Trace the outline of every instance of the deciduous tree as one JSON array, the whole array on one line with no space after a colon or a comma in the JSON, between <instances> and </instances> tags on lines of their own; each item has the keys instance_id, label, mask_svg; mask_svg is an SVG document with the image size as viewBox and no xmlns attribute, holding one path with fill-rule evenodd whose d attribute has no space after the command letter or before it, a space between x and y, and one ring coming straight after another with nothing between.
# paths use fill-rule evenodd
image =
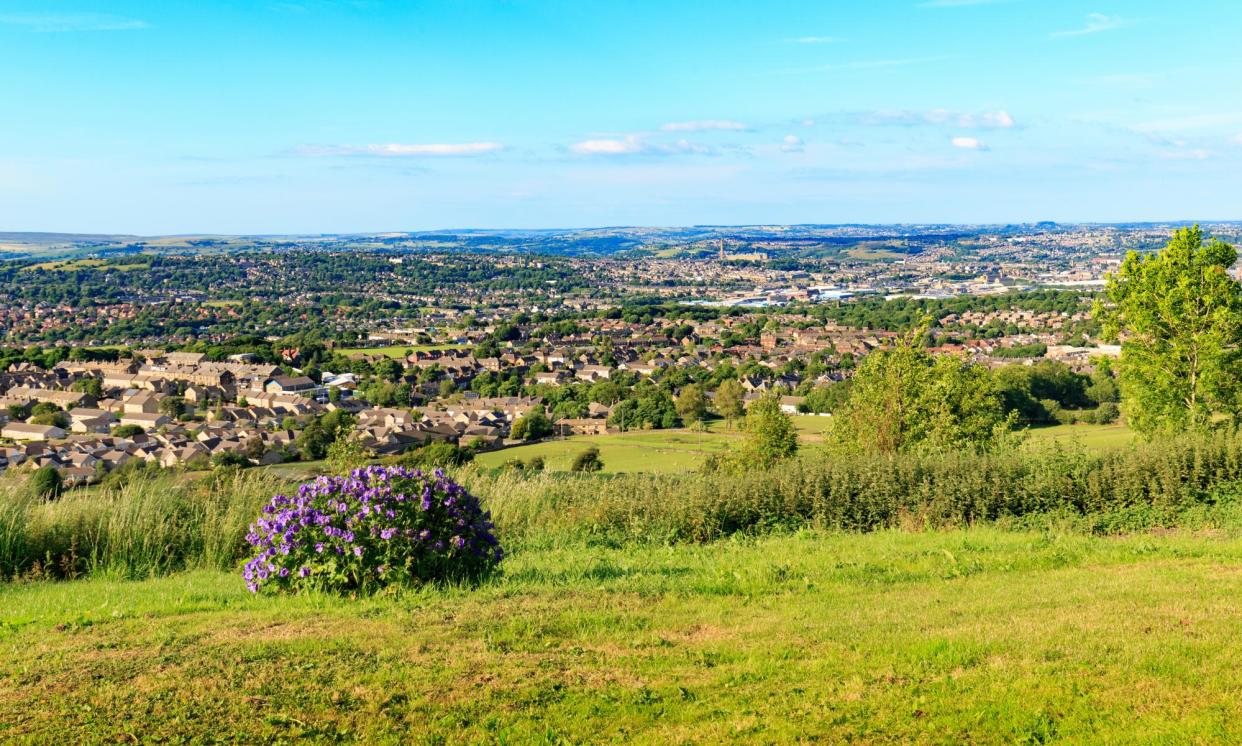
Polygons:
<instances>
[{"instance_id":1,"label":"deciduous tree","mask_svg":"<svg viewBox=\"0 0 1242 746\"><path fill-rule=\"evenodd\" d=\"M1218 414L1235 418L1238 412L1242 350L1242 286L1227 273L1238 257L1234 247L1217 239L1204 242L1201 229L1197 226L1176 231L1164 249L1156 254L1129 253L1118 270L1107 278L1106 300L1097 302L1094 313L1104 324L1105 334L1119 336L1122 348L1119 379L1124 412L1130 425L1145 436L1208 428Z\"/></svg>"}]
</instances>

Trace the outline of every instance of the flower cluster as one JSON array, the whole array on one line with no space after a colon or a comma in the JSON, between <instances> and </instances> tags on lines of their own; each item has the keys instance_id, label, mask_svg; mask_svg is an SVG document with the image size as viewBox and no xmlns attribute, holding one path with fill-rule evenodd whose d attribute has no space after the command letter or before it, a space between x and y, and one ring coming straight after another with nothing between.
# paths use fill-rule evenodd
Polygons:
<instances>
[{"instance_id":1,"label":"flower cluster","mask_svg":"<svg viewBox=\"0 0 1242 746\"><path fill-rule=\"evenodd\" d=\"M355 470L347 477L322 477L300 486L295 496L276 495L247 533L246 540L258 553L244 565L244 578L251 592L266 588L285 590L315 588L339 591L366 591L393 584L413 584L432 581L477 579L493 569L503 557L489 514L482 510L478 500L438 470L432 473L398 467L373 466Z\"/></svg>"}]
</instances>

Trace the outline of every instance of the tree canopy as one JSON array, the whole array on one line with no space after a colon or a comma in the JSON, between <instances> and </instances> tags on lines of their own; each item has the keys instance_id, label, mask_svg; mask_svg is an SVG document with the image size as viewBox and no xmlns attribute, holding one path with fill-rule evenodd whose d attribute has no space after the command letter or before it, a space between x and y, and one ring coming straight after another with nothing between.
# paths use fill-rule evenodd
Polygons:
<instances>
[{"instance_id":1,"label":"tree canopy","mask_svg":"<svg viewBox=\"0 0 1242 746\"><path fill-rule=\"evenodd\" d=\"M1238 257L1233 246L1215 239L1205 242L1199 226L1177 230L1163 250L1153 255L1129 252L1118 271L1107 277L1106 299L1096 303L1095 314L1103 322L1105 333L1121 339L1119 380L1126 418L1130 426L1147 437L1209 427L1221 414L1232 420L1237 415L1240 388L1239 367L1242 338L1242 286L1227 273Z\"/></svg>"}]
</instances>

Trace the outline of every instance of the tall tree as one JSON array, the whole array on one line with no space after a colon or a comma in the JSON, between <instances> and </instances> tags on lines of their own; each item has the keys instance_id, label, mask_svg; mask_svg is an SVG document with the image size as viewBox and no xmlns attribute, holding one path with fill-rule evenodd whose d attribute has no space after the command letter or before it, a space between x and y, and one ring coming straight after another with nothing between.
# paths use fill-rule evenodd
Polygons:
<instances>
[{"instance_id":1,"label":"tall tree","mask_svg":"<svg viewBox=\"0 0 1242 746\"><path fill-rule=\"evenodd\" d=\"M779 394L769 392L751 404L746 416L744 425L747 436L747 442L743 456L746 465L767 468L784 459L791 457L796 454L798 448L797 433L791 418L781 410Z\"/></svg>"},{"instance_id":2,"label":"tall tree","mask_svg":"<svg viewBox=\"0 0 1242 746\"><path fill-rule=\"evenodd\" d=\"M959 357L948 355L934 357L918 344L921 335L917 332L895 347L871 353L862 362L854 378L848 401L834 417L830 444L847 451L910 452L938 452L964 450L987 451L1001 445L1016 419L1016 413L1007 414L997 382L989 370Z\"/></svg>"},{"instance_id":3,"label":"tall tree","mask_svg":"<svg viewBox=\"0 0 1242 746\"><path fill-rule=\"evenodd\" d=\"M702 388L697 384L692 383L683 387L675 403L677 413L688 427L695 427L703 421L707 410L706 401Z\"/></svg>"},{"instance_id":4,"label":"tall tree","mask_svg":"<svg viewBox=\"0 0 1242 746\"><path fill-rule=\"evenodd\" d=\"M743 403L743 390L741 385L736 379L730 378L721 382L715 394L714 405L717 412L731 425L734 420L742 415L744 410Z\"/></svg>"},{"instance_id":5,"label":"tall tree","mask_svg":"<svg viewBox=\"0 0 1242 746\"><path fill-rule=\"evenodd\" d=\"M1097 302L1094 309L1108 336L1119 336L1122 347L1119 378L1124 412L1130 425L1145 436L1207 428L1219 413L1234 418L1238 412L1240 384L1238 365L1242 348L1242 286L1227 273L1238 257L1234 247L1215 238L1205 243L1199 226L1177 230L1163 250L1153 256L1129 252L1118 271L1107 278L1106 302Z\"/></svg>"}]
</instances>

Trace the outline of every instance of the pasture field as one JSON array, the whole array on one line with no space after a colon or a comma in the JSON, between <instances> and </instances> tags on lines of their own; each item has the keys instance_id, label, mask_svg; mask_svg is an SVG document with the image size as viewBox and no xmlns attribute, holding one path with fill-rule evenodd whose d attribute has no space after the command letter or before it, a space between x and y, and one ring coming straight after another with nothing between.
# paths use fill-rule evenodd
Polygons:
<instances>
[{"instance_id":1,"label":"pasture field","mask_svg":"<svg viewBox=\"0 0 1242 746\"><path fill-rule=\"evenodd\" d=\"M429 588L370 598L250 596L236 573L199 571L140 581L101 579L0 585L0 741L100 743L154 742L271 743L776 743L816 740L828 743L1236 743L1242 740L1242 638L1235 631L1242 604L1242 539L1190 532L1103 537L975 529L939 532L789 533L672 546L563 544L514 548L499 575L475 588Z\"/></svg>"},{"instance_id":2,"label":"pasture field","mask_svg":"<svg viewBox=\"0 0 1242 746\"><path fill-rule=\"evenodd\" d=\"M526 461L539 455L545 459L545 468L552 471L568 471L574 458L585 449L593 445L599 448L606 473L639 472L666 473L695 471L707 456L722 453L741 439L738 433L706 432L678 429L637 431L596 436L580 436L551 440L479 454L475 461L484 467L496 467L512 459Z\"/></svg>"},{"instance_id":3,"label":"pasture field","mask_svg":"<svg viewBox=\"0 0 1242 746\"><path fill-rule=\"evenodd\" d=\"M120 271L131 271L149 268L150 264L143 262L136 262L108 265L104 259L92 258L81 258L56 261L48 261L24 267L23 271L32 271L40 269L47 271L69 271L77 269L106 267L110 269Z\"/></svg>"},{"instance_id":4,"label":"pasture field","mask_svg":"<svg viewBox=\"0 0 1242 746\"><path fill-rule=\"evenodd\" d=\"M1124 447L1135 442L1138 435L1125 425L1120 423L1106 425L1076 424L1029 428L1026 432L1029 444L1033 446L1040 446L1055 442L1061 445L1068 446L1077 444L1089 451Z\"/></svg>"},{"instance_id":5,"label":"pasture field","mask_svg":"<svg viewBox=\"0 0 1242 746\"><path fill-rule=\"evenodd\" d=\"M845 250L845 254L851 258L863 261L884 261L899 260L908 258L908 254L893 250L892 244L870 242Z\"/></svg>"},{"instance_id":6,"label":"pasture field","mask_svg":"<svg viewBox=\"0 0 1242 746\"><path fill-rule=\"evenodd\" d=\"M637 431L594 436L574 436L478 454L475 461L484 467L497 467L511 460L527 461L537 455L545 458L545 468L551 471L568 471L575 456L591 445L600 449L605 473L640 472L663 473L682 473L696 470L707 456L723 453L740 443L743 435L736 422L731 426L720 420L711 420L703 432L687 429ZM1123 447L1133 442L1136 434L1123 425L1093 425L1081 424L1029 429L1027 437L1031 447L1043 447L1054 442L1069 447L1078 446L1088 451ZM811 415L795 415L793 421L806 452L813 453L823 440L823 435L831 423L831 418Z\"/></svg>"},{"instance_id":7,"label":"pasture field","mask_svg":"<svg viewBox=\"0 0 1242 746\"><path fill-rule=\"evenodd\" d=\"M449 344L432 344L430 345L398 345L379 347L368 347L342 348L338 350L341 354L352 357L364 355L381 355L396 359L406 358L407 351L426 351L460 349L463 345Z\"/></svg>"}]
</instances>

